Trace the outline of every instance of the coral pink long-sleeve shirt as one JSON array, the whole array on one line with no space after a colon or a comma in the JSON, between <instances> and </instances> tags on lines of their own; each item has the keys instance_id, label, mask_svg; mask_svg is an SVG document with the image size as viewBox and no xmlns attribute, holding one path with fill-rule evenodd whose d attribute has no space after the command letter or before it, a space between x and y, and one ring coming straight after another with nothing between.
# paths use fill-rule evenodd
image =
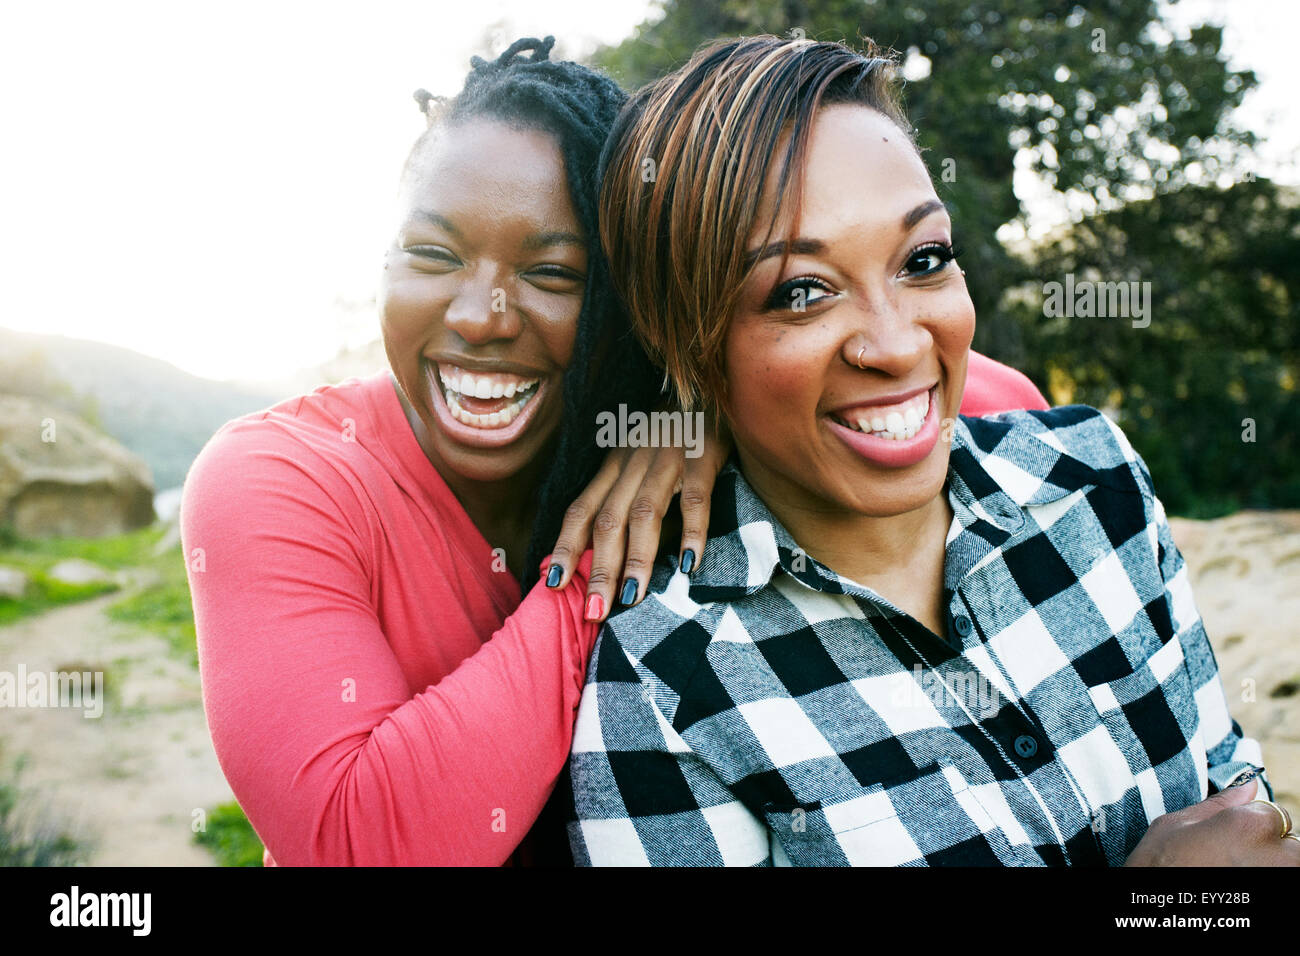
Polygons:
<instances>
[{"instance_id":1,"label":"coral pink long-sleeve shirt","mask_svg":"<svg viewBox=\"0 0 1300 956\"><path fill-rule=\"evenodd\" d=\"M318 390L224 425L200 454L186 480L180 520L194 606L205 709L216 754L235 795L267 848L266 861L290 865L500 865L508 861L542 809L565 763L596 627L583 620L582 605L592 554L583 555L574 581L560 593L538 585L521 602L519 587L422 452L386 372ZM963 413L1047 405L1025 376L973 353Z\"/></svg>"}]
</instances>

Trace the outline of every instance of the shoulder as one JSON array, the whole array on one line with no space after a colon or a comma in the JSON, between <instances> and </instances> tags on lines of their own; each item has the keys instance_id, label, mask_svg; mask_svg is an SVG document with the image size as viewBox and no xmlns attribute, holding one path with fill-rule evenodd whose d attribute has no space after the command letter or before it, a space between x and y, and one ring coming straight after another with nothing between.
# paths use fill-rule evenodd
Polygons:
<instances>
[{"instance_id":1,"label":"shoulder","mask_svg":"<svg viewBox=\"0 0 1300 956\"><path fill-rule=\"evenodd\" d=\"M194 470L238 470L262 462L277 461L283 464L303 468L314 462L356 457L362 444L358 439L374 425L375 413L371 397L382 380L377 376L370 379L350 379L336 385L322 386L309 393L293 396L265 409L233 419L217 430L196 458Z\"/></svg>"},{"instance_id":2,"label":"shoulder","mask_svg":"<svg viewBox=\"0 0 1300 956\"><path fill-rule=\"evenodd\" d=\"M961 414L977 416L1013 409L1047 409L1048 403L1033 382L1022 372L972 350L969 354L966 383L962 399Z\"/></svg>"},{"instance_id":3,"label":"shoulder","mask_svg":"<svg viewBox=\"0 0 1300 956\"><path fill-rule=\"evenodd\" d=\"M591 679L605 683L635 681L646 685L655 696L662 712L671 720L677 704L712 639L712 630L708 625L711 605L699 605L689 597L690 577L661 562L655 569L643 600L610 616L601 630L591 664Z\"/></svg>"},{"instance_id":4,"label":"shoulder","mask_svg":"<svg viewBox=\"0 0 1300 956\"><path fill-rule=\"evenodd\" d=\"M996 474L1007 474L1011 469L1063 487L1088 483L1151 495L1151 479L1144 462L1120 427L1102 411L1083 404L1044 409L1008 411L977 417L961 417L957 445L967 445L985 469Z\"/></svg>"},{"instance_id":5,"label":"shoulder","mask_svg":"<svg viewBox=\"0 0 1300 956\"><path fill-rule=\"evenodd\" d=\"M196 513L212 511L250 513L284 505L286 500L337 499L346 483L340 476L356 469L358 461L368 456L356 435L366 430L373 415L365 394L372 380L353 379L335 386L323 386L308 394L294 396L268 408L228 421L210 438L192 464L184 484L182 512Z\"/></svg>"}]
</instances>

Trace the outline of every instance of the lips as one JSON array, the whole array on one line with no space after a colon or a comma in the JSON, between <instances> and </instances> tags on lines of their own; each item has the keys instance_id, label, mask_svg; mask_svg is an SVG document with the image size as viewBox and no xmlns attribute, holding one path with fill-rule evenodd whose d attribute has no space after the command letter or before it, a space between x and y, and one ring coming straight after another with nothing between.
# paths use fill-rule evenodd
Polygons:
<instances>
[{"instance_id":1,"label":"lips","mask_svg":"<svg viewBox=\"0 0 1300 956\"><path fill-rule=\"evenodd\" d=\"M825 416L828 426L849 448L862 457L881 466L895 468L907 467L923 460L933 451L939 437L938 384L925 391L908 395L901 401L894 399L887 404L847 406ZM923 418L919 410L923 406L925 410Z\"/></svg>"},{"instance_id":2,"label":"lips","mask_svg":"<svg viewBox=\"0 0 1300 956\"><path fill-rule=\"evenodd\" d=\"M426 362L425 367L434 415L442 431L458 443L479 448L497 448L510 444L520 437L535 417L549 384L538 375L530 377L509 372L475 372L447 363Z\"/></svg>"}]
</instances>

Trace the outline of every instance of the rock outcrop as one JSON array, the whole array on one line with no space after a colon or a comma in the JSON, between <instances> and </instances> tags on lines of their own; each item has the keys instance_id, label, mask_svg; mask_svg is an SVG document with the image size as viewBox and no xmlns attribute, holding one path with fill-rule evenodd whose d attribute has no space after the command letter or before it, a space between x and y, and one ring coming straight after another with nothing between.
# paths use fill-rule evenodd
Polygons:
<instances>
[{"instance_id":1,"label":"rock outcrop","mask_svg":"<svg viewBox=\"0 0 1300 956\"><path fill-rule=\"evenodd\" d=\"M18 535L27 538L57 537L97 537L121 533L152 523L154 487L148 466L142 460L73 414L40 401L14 395L0 394L0 524L9 524Z\"/></svg>"}]
</instances>

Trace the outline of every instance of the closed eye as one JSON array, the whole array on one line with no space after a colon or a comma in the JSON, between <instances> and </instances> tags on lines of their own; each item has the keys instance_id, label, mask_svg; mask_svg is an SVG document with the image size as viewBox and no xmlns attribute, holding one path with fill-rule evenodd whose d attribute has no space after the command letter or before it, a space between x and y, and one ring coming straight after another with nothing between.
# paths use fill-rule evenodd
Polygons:
<instances>
[{"instance_id":1,"label":"closed eye","mask_svg":"<svg viewBox=\"0 0 1300 956\"><path fill-rule=\"evenodd\" d=\"M404 251L419 258L434 261L459 264L460 260L447 248L437 245L413 245L404 247Z\"/></svg>"},{"instance_id":2,"label":"closed eye","mask_svg":"<svg viewBox=\"0 0 1300 956\"><path fill-rule=\"evenodd\" d=\"M542 290L562 293L581 291L585 286L586 276L573 269L553 263L548 263L533 267L525 272L524 276L533 284Z\"/></svg>"}]
</instances>

